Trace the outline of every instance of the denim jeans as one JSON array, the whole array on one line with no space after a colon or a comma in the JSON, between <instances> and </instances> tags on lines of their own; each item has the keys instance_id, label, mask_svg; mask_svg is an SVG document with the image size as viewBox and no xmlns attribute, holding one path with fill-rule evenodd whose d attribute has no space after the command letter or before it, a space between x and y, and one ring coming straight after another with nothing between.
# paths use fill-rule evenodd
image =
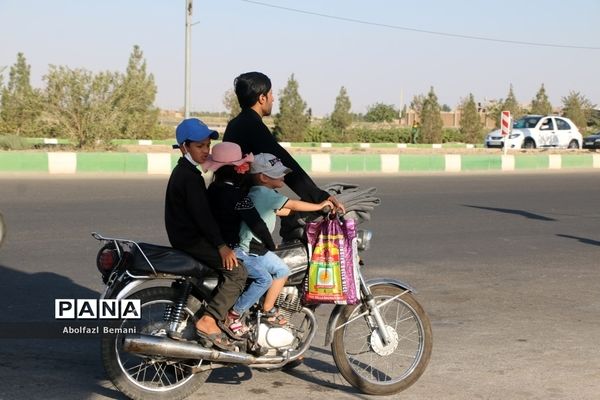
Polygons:
<instances>
[{"instance_id":1,"label":"denim jeans","mask_svg":"<svg viewBox=\"0 0 600 400\"><path fill-rule=\"evenodd\" d=\"M252 280L250 284L247 288L240 296L232 307L234 311L240 315L246 311L262 297L270 287L273 279L277 279L285 277L289 275L289 269L282 259L269 250L265 255L260 256L246 252L239 248L235 248L236 257L242 261L248 273L248 278Z\"/></svg>"}]
</instances>

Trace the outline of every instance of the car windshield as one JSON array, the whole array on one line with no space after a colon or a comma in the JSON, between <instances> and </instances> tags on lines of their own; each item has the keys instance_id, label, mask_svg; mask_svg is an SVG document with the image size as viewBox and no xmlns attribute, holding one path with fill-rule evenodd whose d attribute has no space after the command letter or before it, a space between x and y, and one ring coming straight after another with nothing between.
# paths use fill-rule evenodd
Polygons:
<instances>
[{"instance_id":1,"label":"car windshield","mask_svg":"<svg viewBox=\"0 0 600 400\"><path fill-rule=\"evenodd\" d=\"M537 124L541 117L524 117L517 120L513 123L513 128L534 128Z\"/></svg>"}]
</instances>

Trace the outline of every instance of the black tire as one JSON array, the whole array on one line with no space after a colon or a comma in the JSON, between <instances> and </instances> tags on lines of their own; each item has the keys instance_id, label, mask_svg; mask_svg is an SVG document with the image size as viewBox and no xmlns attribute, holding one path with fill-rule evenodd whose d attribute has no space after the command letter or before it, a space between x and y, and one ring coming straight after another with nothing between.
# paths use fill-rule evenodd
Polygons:
<instances>
[{"instance_id":1,"label":"black tire","mask_svg":"<svg viewBox=\"0 0 600 400\"><path fill-rule=\"evenodd\" d=\"M569 144L568 145L568 149L579 149L579 144L577 140L571 140Z\"/></svg>"},{"instance_id":2,"label":"black tire","mask_svg":"<svg viewBox=\"0 0 600 400\"><path fill-rule=\"evenodd\" d=\"M533 139L527 138L524 142L522 147L526 149L535 149L536 147L535 141Z\"/></svg>"},{"instance_id":3,"label":"black tire","mask_svg":"<svg viewBox=\"0 0 600 400\"><path fill-rule=\"evenodd\" d=\"M158 357L144 357L124 352L121 347L122 334L107 335L102 338L102 359L105 370L112 383L124 394L134 400L184 399L198 390L208 377L208 371L192 374L188 369L203 363L197 360L180 360L172 361ZM149 334L165 336L167 324L163 318L166 306L176 304L178 297L178 292L172 287L155 287L141 290L127 298L132 299L140 299L142 319L138 320L119 320L119 327L126 328L136 326L136 333ZM183 338L191 339L195 334L195 323L202 302L190 295L186 309L187 325L183 332Z\"/></svg>"},{"instance_id":4,"label":"black tire","mask_svg":"<svg viewBox=\"0 0 600 400\"><path fill-rule=\"evenodd\" d=\"M342 376L353 386L365 394L376 395L391 395L404 390L416 382L425 370L431 355L433 340L430 322L424 310L412 295L407 292L379 310L393 339L391 344L381 347L381 341L377 344L378 335L370 327L366 316L360 317L335 331L332 346L333 358ZM370 287L377 304L403 293L403 289L387 284ZM363 305L345 307L336 323L337 328L367 310Z\"/></svg>"}]
</instances>

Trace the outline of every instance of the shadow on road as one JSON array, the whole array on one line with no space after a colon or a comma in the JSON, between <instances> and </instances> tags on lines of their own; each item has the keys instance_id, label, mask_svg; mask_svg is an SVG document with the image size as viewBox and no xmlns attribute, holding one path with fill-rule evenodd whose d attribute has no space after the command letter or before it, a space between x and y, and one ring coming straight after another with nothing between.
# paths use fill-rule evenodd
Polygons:
<instances>
[{"instance_id":1,"label":"shadow on road","mask_svg":"<svg viewBox=\"0 0 600 400\"><path fill-rule=\"evenodd\" d=\"M574 236L563 234L557 234L556 236L572 239L577 240L582 243L585 244L591 245L600 246L600 241L595 240L587 238L585 238Z\"/></svg>"},{"instance_id":2,"label":"shadow on road","mask_svg":"<svg viewBox=\"0 0 600 400\"><path fill-rule=\"evenodd\" d=\"M491 207L477 206L473 205L463 204L463 206L468 207L479 209L488 210L503 213L517 215L530 219L545 221L556 221L556 219L537 214L522 210Z\"/></svg>"},{"instance_id":3,"label":"shadow on road","mask_svg":"<svg viewBox=\"0 0 600 400\"><path fill-rule=\"evenodd\" d=\"M329 356L331 361L323 361L320 356L316 355L313 357L308 356L304 358L302 367L297 367L293 369L286 369L284 372L291 376L316 385L314 390L318 390L329 393L331 389L338 390L338 391L352 394L357 398L368 398L363 396L360 391L349 385L339 375L340 384L336 383L334 378L332 382L332 375L337 375L339 372L331 357L331 351L312 346L308 352L319 353Z\"/></svg>"},{"instance_id":4,"label":"shadow on road","mask_svg":"<svg viewBox=\"0 0 600 400\"><path fill-rule=\"evenodd\" d=\"M30 398L61 399L85 399L95 393L112 399L125 399L115 389L103 387L100 383L106 379L101 364L99 339L95 337L84 337L62 334L62 326L77 324L73 320L57 322L54 318L54 299L71 298L91 299L100 297L98 293L75 283L70 279L52 272L30 274L18 271L0 264L0 302L3 306L3 311L0 315L0 377L0 391L2 399L12 400Z\"/></svg>"}]
</instances>

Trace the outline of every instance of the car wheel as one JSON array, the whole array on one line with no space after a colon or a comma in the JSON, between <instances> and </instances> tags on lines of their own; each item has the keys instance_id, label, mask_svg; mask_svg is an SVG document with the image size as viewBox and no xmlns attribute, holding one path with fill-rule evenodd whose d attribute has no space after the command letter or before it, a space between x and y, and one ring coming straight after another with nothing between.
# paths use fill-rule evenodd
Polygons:
<instances>
[{"instance_id":1,"label":"car wheel","mask_svg":"<svg viewBox=\"0 0 600 400\"><path fill-rule=\"evenodd\" d=\"M535 149L536 147L536 145L533 139L529 139L529 138L525 140L523 144L523 148L528 149Z\"/></svg>"},{"instance_id":2,"label":"car wheel","mask_svg":"<svg viewBox=\"0 0 600 400\"><path fill-rule=\"evenodd\" d=\"M568 148L571 149L579 149L579 145L577 140L570 140L572 141L568 144Z\"/></svg>"}]
</instances>

